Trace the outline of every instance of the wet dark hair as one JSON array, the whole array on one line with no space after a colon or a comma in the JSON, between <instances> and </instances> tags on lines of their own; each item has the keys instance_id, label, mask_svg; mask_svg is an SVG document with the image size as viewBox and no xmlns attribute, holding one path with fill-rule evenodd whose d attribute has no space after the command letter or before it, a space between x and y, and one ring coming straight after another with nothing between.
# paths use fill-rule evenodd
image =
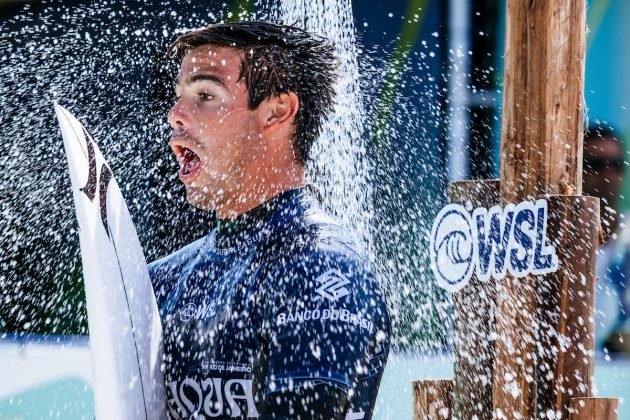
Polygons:
<instances>
[{"instance_id":1,"label":"wet dark hair","mask_svg":"<svg viewBox=\"0 0 630 420\"><path fill-rule=\"evenodd\" d=\"M613 139L619 143L623 145L623 140L620 134L616 129L609 125L595 124L588 125L589 126L584 134L584 144L596 139Z\"/></svg>"},{"instance_id":2,"label":"wet dark hair","mask_svg":"<svg viewBox=\"0 0 630 420\"><path fill-rule=\"evenodd\" d=\"M613 159L604 159L597 156L589 155L586 151L583 155L583 168L586 173L598 173L604 168L610 168L618 170L623 170L626 162L624 161L625 155L623 140L618 131L609 125L595 124L591 124L584 134L584 146L596 140L603 140L616 142L620 147L620 152L619 156Z\"/></svg>"},{"instance_id":3,"label":"wet dark hair","mask_svg":"<svg viewBox=\"0 0 630 420\"><path fill-rule=\"evenodd\" d=\"M325 117L330 113L334 104L334 86L337 64L332 47L324 38L292 26L265 22L253 21L210 25L205 28L189 32L177 38L170 46L167 53L167 59L174 57L180 62L189 51L200 46L209 45L234 48L243 52L241 73L239 77L245 81L249 94L249 109L255 109L265 100L271 97L290 92L295 93L299 100L299 106L294 123L294 144L298 160L303 166L308 159L312 144L319 134Z\"/></svg>"}]
</instances>

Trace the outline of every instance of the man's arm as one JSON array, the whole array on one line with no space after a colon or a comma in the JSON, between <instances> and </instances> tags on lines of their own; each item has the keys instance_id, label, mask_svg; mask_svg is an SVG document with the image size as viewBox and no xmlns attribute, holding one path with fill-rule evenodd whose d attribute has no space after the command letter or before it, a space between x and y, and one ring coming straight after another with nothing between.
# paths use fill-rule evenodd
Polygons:
<instances>
[{"instance_id":1,"label":"man's arm","mask_svg":"<svg viewBox=\"0 0 630 420\"><path fill-rule=\"evenodd\" d=\"M262 416L267 418L350 419L366 419L370 418L389 349L389 318L377 283L361 261L351 255L332 252L319 251L299 255L272 270L266 283L269 287L266 313L267 339L269 357Z\"/></svg>"}]
</instances>

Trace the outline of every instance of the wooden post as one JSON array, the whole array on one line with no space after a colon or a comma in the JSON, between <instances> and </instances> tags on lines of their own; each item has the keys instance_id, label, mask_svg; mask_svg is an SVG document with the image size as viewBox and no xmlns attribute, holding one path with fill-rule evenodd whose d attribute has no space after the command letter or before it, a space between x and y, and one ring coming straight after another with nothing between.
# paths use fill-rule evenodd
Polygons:
<instances>
[{"instance_id":1,"label":"wooden post","mask_svg":"<svg viewBox=\"0 0 630 420\"><path fill-rule=\"evenodd\" d=\"M437 380L425 380L413 381L414 405L414 420L450 420L452 417L452 396L453 380L439 379Z\"/></svg>"},{"instance_id":2,"label":"wooden post","mask_svg":"<svg viewBox=\"0 0 630 420\"><path fill-rule=\"evenodd\" d=\"M493 410L492 395L493 374L495 354L493 336L495 335L496 287L495 281L492 277L486 282L481 282L474 273L470 283L460 291L453 294L454 324L454 350L455 359L454 372L453 417L460 419L491 419ZM450 184L448 190L450 202L474 208L483 207L489 208L499 203L499 180L478 180L476 181L459 181Z\"/></svg>"},{"instance_id":3,"label":"wooden post","mask_svg":"<svg viewBox=\"0 0 630 420\"><path fill-rule=\"evenodd\" d=\"M571 412L569 416L569 420L617 420L618 416L618 404L619 400L615 398L572 398L570 404L571 408Z\"/></svg>"},{"instance_id":4,"label":"wooden post","mask_svg":"<svg viewBox=\"0 0 630 420\"><path fill-rule=\"evenodd\" d=\"M501 204L531 200L548 195L581 195L585 37L585 0L528 1L507 0L504 85L501 137ZM554 407L560 407L565 419L568 415L563 388L554 387L554 378L565 378L563 358L585 346L571 337L558 336L563 345L545 349L550 341L541 337L540 321L550 324L548 330L562 331L557 320L557 307L549 314L539 302L564 302L566 311L573 304L587 305L570 290L576 282L592 282L594 268L591 243L582 248L573 247L574 257L587 262L576 267L564 263L560 268L563 277L547 287L537 287L550 280L532 276L518 280L509 276L497 282L497 338L493 393L494 415L498 418L536 418L546 407L536 404L539 386L556 390ZM561 226L577 222L575 215L566 211ZM585 385L582 396L589 396L590 377L580 379ZM580 360L587 366L592 366L592 358L587 351ZM560 370L541 378L541 366L550 374L552 367ZM594 232L588 231L579 240L589 241ZM577 202L567 198L567 208L574 208ZM585 225L581 228L599 230L599 226ZM558 247L558 256L565 252ZM580 366L580 372L590 370ZM541 347L543 355L539 361Z\"/></svg>"},{"instance_id":5,"label":"wooden post","mask_svg":"<svg viewBox=\"0 0 630 420\"><path fill-rule=\"evenodd\" d=\"M506 202L518 202L528 198L537 198L546 194L567 195L580 195L582 179L583 103L586 23L585 0L526 1L520 0L507 0L503 102L501 136L501 198Z\"/></svg>"},{"instance_id":6,"label":"wooden post","mask_svg":"<svg viewBox=\"0 0 630 420\"><path fill-rule=\"evenodd\" d=\"M535 374L537 418L552 411L558 418L568 418L570 398L591 396L594 367L594 332L596 276L595 272L600 223L598 198L580 196L551 196L547 198L549 212L548 229L550 242L555 246L559 261L559 271L536 278L536 367Z\"/></svg>"}]
</instances>

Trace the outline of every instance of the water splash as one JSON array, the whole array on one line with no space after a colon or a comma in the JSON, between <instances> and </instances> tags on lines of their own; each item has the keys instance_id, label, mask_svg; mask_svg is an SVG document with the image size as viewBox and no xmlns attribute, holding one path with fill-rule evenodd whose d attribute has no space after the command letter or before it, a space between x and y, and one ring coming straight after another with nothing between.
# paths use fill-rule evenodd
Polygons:
<instances>
[{"instance_id":1,"label":"water splash","mask_svg":"<svg viewBox=\"0 0 630 420\"><path fill-rule=\"evenodd\" d=\"M438 38L429 38L416 53L386 54L391 45L361 46L358 40L350 1L284 2L261 0L256 8L241 14L222 5L183 5L161 0L130 1L121 6L102 0L82 5L35 4L17 7L15 15L0 24L0 98L3 145L0 161L4 170L0 175L1 246L9 252L0 257L0 279L3 301L0 328L42 332L86 332L78 238L65 160L52 110L54 99L75 113L92 133L106 155L124 194L149 261L164 256L206 233L214 225L210 216L189 206L177 174L177 164L166 145L169 129L164 118L170 105L175 67L166 63L162 54L181 28L199 28L215 21L252 18L284 20L330 38L339 56L341 76L337 85L337 105L313 151L314 162L309 169L310 180L320 189L328 210L357 232L387 293L400 344L430 349L443 347L446 304L432 283L423 252L427 245L428 220L445 198L434 193L443 190L445 178L439 174L444 151L435 146L444 117L441 111L441 86L429 64L440 60Z\"/></svg>"},{"instance_id":2,"label":"water splash","mask_svg":"<svg viewBox=\"0 0 630 420\"><path fill-rule=\"evenodd\" d=\"M327 121L322 135L315 144L310 174L313 181L323 193L328 210L357 232L388 299L395 327L396 346L420 348L427 351L445 348L444 326L448 321L448 303L428 272L428 261L423 250L428 249L429 219L446 197L440 196L425 201L420 199L445 190L445 179L443 175L431 176L443 163L442 151L436 145L444 118L441 108L440 84L428 62L439 60L439 47L436 33L432 34L433 39L421 42L421 51L412 52L411 46L400 40L394 45L375 45L367 50L358 43L352 4L349 0L304 2L266 0L259 3L271 12L264 17L291 23L330 39L340 60L340 79L337 85L337 104L334 115ZM416 24L420 17L415 15Z\"/></svg>"},{"instance_id":3,"label":"water splash","mask_svg":"<svg viewBox=\"0 0 630 420\"><path fill-rule=\"evenodd\" d=\"M271 11L269 17L273 20L296 25L308 31L329 39L334 49L339 62L338 79L335 86L336 104L333 112L324 124L321 135L313 145L311 161L308 170L309 181L321 192L326 209L348 226L357 234L359 242L370 256L374 256L371 230L373 215L371 169L367 151L365 131L365 122L366 110L361 89L356 36L351 0L326 0L312 2L275 1L263 2L260 6Z\"/></svg>"},{"instance_id":4,"label":"water splash","mask_svg":"<svg viewBox=\"0 0 630 420\"><path fill-rule=\"evenodd\" d=\"M202 25L222 18L220 7L214 14L200 5L168 7L168 2L152 1L128 2L126 11L108 1L96 1L89 4L66 5L37 3L1 10L10 16L0 24L0 120L2 124L0 162L3 169L0 174L0 245L4 251L0 257L0 329L52 333L87 333L76 220L71 199L68 173L58 126L54 121L53 102L57 101L75 113L90 130L106 154L127 201L149 260L162 256L208 231L213 224L210 218L186 204L182 187L176 178L177 166L167 147L168 129L165 118L170 102L173 68L167 66L163 55L174 34L170 28ZM156 220L168 220L161 228Z\"/></svg>"}]
</instances>

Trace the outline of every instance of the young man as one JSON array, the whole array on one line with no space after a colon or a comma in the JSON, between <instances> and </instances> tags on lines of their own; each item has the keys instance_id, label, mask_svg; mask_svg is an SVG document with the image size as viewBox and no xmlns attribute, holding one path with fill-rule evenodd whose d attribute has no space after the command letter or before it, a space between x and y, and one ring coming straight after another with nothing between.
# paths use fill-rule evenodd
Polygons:
<instances>
[{"instance_id":1,"label":"young man","mask_svg":"<svg viewBox=\"0 0 630 420\"><path fill-rule=\"evenodd\" d=\"M212 26L180 36L168 51L182 63L176 81L177 99L167 118L174 131L169 144L181 164L180 175L190 204L216 212L219 226L203 238L150 266L164 328L164 362L168 409L172 418L251 417L306 419L370 419L389 348L389 317L378 285L359 255L346 230L324 214L304 186L304 168L312 144L319 133L322 121L332 108L335 63L331 47L319 38L297 28L260 22L243 22Z\"/></svg>"}]
</instances>

